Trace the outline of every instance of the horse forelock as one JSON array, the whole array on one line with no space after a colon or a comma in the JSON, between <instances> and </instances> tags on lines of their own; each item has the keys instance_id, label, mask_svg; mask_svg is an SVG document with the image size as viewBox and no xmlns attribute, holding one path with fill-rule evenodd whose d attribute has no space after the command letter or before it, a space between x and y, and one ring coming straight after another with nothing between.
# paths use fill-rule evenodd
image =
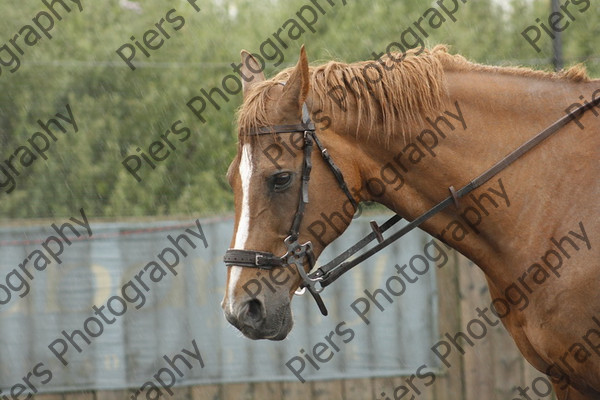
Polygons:
<instances>
[{"instance_id":1,"label":"horse forelock","mask_svg":"<svg viewBox=\"0 0 600 400\"><path fill-rule=\"evenodd\" d=\"M448 54L446 45L437 45L432 49L410 50L405 53L393 53L376 60L347 63L331 61L321 65L309 67L310 81L310 96L316 98L322 107L323 115L329 116L335 124L350 134L364 134L368 136L377 130L385 140L400 135L405 136L422 124L426 117L435 117L448 93L444 79L444 71L487 72L499 74L515 75L539 79L562 80L573 82L588 82L589 78L584 67L580 65L558 72L541 71L523 67L511 67L491 66L470 62L464 56ZM274 125L269 108L271 98L270 89L288 80L293 71L292 67L283 70L271 79L255 84L245 98L244 102L238 111L238 125L240 142L244 143L247 133L261 127ZM348 125L349 118L344 117L347 112L356 116L356 124L352 127Z\"/></svg>"},{"instance_id":2,"label":"horse forelock","mask_svg":"<svg viewBox=\"0 0 600 400\"><path fill-rule=\"evenodd\" d=\"M255 83L245 96L243 104L239 107L237 120L238 126L238 131L240 142L243 143L245 138L249 136L248 134L256 130L261 127L269 126L274 124L271 117L271 113L268 108L270 98L270 88L280 84L276 77L262 82ZM284 73L282 71L278 76Z\"/></svg>"}]
</instances>

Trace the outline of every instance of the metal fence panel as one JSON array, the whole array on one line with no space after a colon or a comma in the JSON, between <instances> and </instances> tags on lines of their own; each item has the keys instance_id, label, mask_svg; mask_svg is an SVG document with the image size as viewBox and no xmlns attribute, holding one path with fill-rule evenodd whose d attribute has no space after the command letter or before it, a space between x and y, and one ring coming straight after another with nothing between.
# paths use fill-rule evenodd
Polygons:
<instances>
[{"instance_id":1,"label":"metal fence panel","mask_svg":"<svg viewBox=\"0 0 600 400\"><path fill-rule=\"evenodd\" d=\"M30 293L21 298L14 292L10 301L0 306L0 386L5 392L40 362L53 373L52 379L45 385L38 384L38 391L140 387L165 365L164 355L172 356L181 352L182 348L192 350L192 339L196 341L205 364L201 369L197 364L176 380L185 384L288 380L297 379L284 364L302 351L308 353L340 324L355 334L346 344L335 332L332 339L340 346L329 362L319 364L319 370L307 364L303 375L307 380L411 374L422 364L434 365L428 346L435 341L437 311L434 267L422 275L391 303L381 295L377 297L385 311L380 311L372 303L367 326L350 306L357 298L384 286L388 278L396 274L395 265L407 264L414 255L423 253L424 243L432 238L419 231L412 233L344 276L324 291L323 298L330 311L329 317L322 317L310 295L294 298L293 305L295 327L287 339L281 342L253 341L245 338L224 319L220 306L225 286L226 269L221 258L229 245L234 222L229 218L199 220L208 243L207 249L196 238L197 248L185 247L189 255L180 258L176 277L170 273L158 282L149 282L143 305L139 299L111 323L104 323L102 333L90 338L90 344L75 334L65 356L68 365L64 366L47 346L75 330L82 330L87 320L91 330L98 328L90 317L100 318L91 307L107 304L114 296L122 296L122 287L129 281L136 282L136 275L167 246L172 246L166 235L179 236L186 228L195 229L194 220L183 227L181 221L146 223L92 223L93 236L88 240L77 240L63 250L61 264L51 263L42 272L31 268ZM6 277L54 231L46 227L0 228L0 283L6 285ZM346 232L321 254L320 261L327 261L370 231L368 219L361 217L354 221ZM386 216L379 216L374 219L381 223Z\"/></svg>"}]
</instances>

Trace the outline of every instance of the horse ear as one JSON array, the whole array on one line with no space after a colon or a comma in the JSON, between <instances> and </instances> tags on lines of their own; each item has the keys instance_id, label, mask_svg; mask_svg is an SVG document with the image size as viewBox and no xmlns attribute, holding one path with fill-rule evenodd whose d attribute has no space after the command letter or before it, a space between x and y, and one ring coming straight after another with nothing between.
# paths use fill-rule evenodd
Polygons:
<instances>
[{"instance_id":1,"label":"horse ear","mask_svg":"<svg viewBox=\"0 0 600 400\"><path fill-rule=\"evenodd\" d=\"M257 60L246 50L241 50L241 59L242 61L240 71L242 79L242 84L244 96L245 97L249 89L254 85L265 80L264 73L263 75L262 69ZM244 79L248 77L248 80Z\"/></svg>"},{"instance_id":2,"label":"horse ear","mask_svg":"<svg viewBox=\"0 0 600 400\"><path fill-rule=\"evenodd\" d=\"M288 80L284 88L283 94L283 98L288 102L291 107L296 107L300 110L308 95L309 89L309 73L308 60L304 45L302 45L298 62Z\"/></svg>"}]
</instances>

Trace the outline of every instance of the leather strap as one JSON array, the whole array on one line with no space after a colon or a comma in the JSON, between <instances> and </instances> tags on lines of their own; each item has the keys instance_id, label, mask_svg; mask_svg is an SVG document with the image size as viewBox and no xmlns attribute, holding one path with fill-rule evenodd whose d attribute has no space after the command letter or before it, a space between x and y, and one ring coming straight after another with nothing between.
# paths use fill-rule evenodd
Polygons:
<instances>
[{"instance_id":1,"label":"leather strap","mask_svg":"<svg viewBox=\"0 0 600 400\"><path fill-rule=\"evenodd\" d=\"M301 185L299 202L289 234L292 240L297 240L299 236L299 230L304 214L306 206L309 202L308 193L308 187L312 165L311 159L313 144L313 135L308 131L304 131L304 144L303 151L304 155L303 160L303 166L301 180Z\"/></svg>"},{"instance_id":2,"label":"leather strap","mask_svg":"<svg viewBox=\"0 0 600 400\"><path fill-rule=\"evenodd\" d=\"M337 267L337 266L363 248L378 237L377 232L371 232L354 245L317 270L308 277L315 278L328 275L330 271ZM402 219L397 213L383 223L379 228L379 233L382 233L386 231Z\"/></svg>"},{"instance_id":3,"label":"leather strap","mask_svg":"<svg viewBox=\"0 0 600 400\"><path fill-rule=\"evenodd\" d=\"M225 266L238 266L259 268L266 269L271 269L283 265L283 259L272 254L273 253L259 251L236 249L230 249L226 251L224 258Z\"/></svg>"},{"instance_id":4,"label":"leather strap","mask_svg":"<svg viewBox=\"0 0 600 400\"><path fill-rule=\"evenodd\" d=\"M261 127L254 131L248 133L248 135L253 136L257 136L267 134L289 133L298 132L302 132L309 131L314 133L316 129L314 123L311 121L309 112L306 103L303 103L302 110L302 124L288 124L276 125Z\"/></svg>"},{"instance_id":5,"label":"leather strap","mask_svg":"<svg viewBox=\"0 0 600 400\"><path fill-rule=\"evenodd\" d=\"M254 131L249 132L248 135L252 136L256 136L268 134L288 133L310 131L314 131L315 127L312 122L307 124L290 124L276 125L265 127L261 127Z\"/></svg>"},{"instance_id":6,"label":"leather strap","mask_svg":"<svg viewBox=\"0 0 600 400\"><path fill-rule=\"evenodd\" d=\"M353 206L355 211L358 209L358 204L353 197L350 192L345 181L342 173L338 166L334 162L332 158L328 152L326 148L324 148L322 144L316 135L317 134L313 134L314 141L319 149L324 160L334 175L337 181L339 186L345 194Z\"/></svg>"}]
</instances>

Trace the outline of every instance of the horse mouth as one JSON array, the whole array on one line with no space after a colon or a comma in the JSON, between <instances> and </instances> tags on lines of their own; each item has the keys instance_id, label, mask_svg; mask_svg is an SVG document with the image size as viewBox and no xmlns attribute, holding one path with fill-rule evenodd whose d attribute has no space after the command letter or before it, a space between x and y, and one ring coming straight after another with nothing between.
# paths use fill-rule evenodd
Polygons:
<instances>
[{"instance_id":1,"label":"horse mouth","mask_svg":"<svg viewBox=\"0 0 600 400\"><path fill-rule=\"evenodd\" d=\"M253 324L253 325L246 324L228 314L226 315L226 319L246 337L253 340L258 340L263 339L275 341L280 341L285 339L293 327L293 322L290 304L288 303L277 308L277 310L270 315L258 325Z\"/></svg>"}]
</instances>

